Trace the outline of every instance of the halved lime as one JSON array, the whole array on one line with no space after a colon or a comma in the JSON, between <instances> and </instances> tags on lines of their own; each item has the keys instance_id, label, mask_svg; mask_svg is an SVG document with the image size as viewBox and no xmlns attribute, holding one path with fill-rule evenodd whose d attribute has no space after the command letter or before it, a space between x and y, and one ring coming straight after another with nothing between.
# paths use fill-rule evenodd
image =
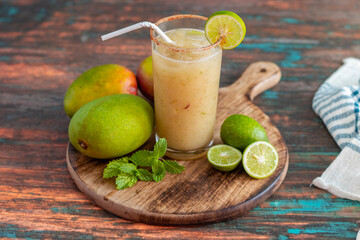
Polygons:
<instances>
[{"instance_id":1,"label":"halved lime","mask_svg":"<svg viewBox=\"0 0 360 240\"><path fill-rule=\"evenodd\" d=\"M239 45L245 37L246 31L246 27L242 19L236 13L229 11L219 11L212 14L208 19L205 25L205 33L206 37L210 43L214 43L218 41L220 37L222 38L221 43L223 49L232 49Z\"/></svg>"},{"instance_id":2,"label":"halved lime","mask_svg":"<svg viewBox=\"0 0 360 240\"><path fill-rule=\"evenodd\" d=\"M243 166L246 172L252 177L260 179L261 178L265 178L273 174L277 167L278 163L278 154L276 150L270 143L263 141L258 141L249 145L245 150L243 156Z\"/></svg>"},{"instance_id":3,"label":"halved lime","mask_svg":"<svg viewBox=\"0 0 360 240\"><path fill-rule=\"evenodd\" d=\"M240 162L242 157L242 153L237 149L227 145L215 145L208 150L207 157L209 162L215 169L226 172L231 171L237 167Z\"/></svg>"}]
</instances>

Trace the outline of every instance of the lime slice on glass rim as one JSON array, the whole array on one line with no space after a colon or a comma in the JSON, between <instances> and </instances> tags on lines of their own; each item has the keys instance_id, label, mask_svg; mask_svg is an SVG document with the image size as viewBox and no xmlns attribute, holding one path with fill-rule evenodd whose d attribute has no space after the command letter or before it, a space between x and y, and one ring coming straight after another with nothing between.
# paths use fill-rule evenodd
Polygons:
<instances>
[{"instance_id":1,"label":"lime slice on glass rim","mask_svg":"<svg viewBox=\"0 0 360 240\"><path fill-rule=\"evenodd\" d=\"M245 170L251 177L259 179L268 177L273 174L277 167L279 159L278 154L276 150L270 143L263 141L256 141L248 146L244 151L243 156L243 166Z\"/></svg>"},{"instance_id":2,"label":"lime slice on glass rim","mask_svg":"<svg viewBox=\"0 0 360 240\"><path fill-rule=\"evenodd\" d=\"M221 45L223 49L232 49L239 45L245 37L246 31L246 27L242 19L236 13L229 11L219 11L212 14L208 19L205 25L205 33L206 37L211 44L216 43L221 36Z\"/></svg>"},{"instance_id":3,"label":"lime slice on glass rim","mask_svg":"<svg viewBox=\"0 0 360 240\"><path fill-rule=\"evenodd\" d=\"M233 147L226 145L216 145L212 147L208 150L207 156L208 160L212 167L216 169L224 172L231 171L236 168L239 164L242 158L242 153L237 149Z\"/></svg>"}]
</instances>

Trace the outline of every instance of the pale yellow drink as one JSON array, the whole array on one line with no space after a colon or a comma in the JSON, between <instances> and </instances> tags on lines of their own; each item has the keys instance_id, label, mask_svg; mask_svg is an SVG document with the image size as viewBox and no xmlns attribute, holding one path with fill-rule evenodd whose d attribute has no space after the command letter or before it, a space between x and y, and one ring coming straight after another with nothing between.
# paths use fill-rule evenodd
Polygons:
<instances>
[{"instance_id":1,"label":"pale yellow drink","mask_svg":"<svg viewBox=\"0 0 360 240\"><path fill-rule=\"evenodd\" d=\"M212 141L214 133L218 95L222 53L221 47L217 46L211 47L205 36L203 31L186 28L179 28L165 32L175 42L176 50L164 44L153 43L152 51L153 61L154 89L156 124L156 134L160 137L166 138L169 148L180 151L189 151L201 149L208 146ZM164 43L159 38L159 43Z\"/></svg>"}]
</instances>

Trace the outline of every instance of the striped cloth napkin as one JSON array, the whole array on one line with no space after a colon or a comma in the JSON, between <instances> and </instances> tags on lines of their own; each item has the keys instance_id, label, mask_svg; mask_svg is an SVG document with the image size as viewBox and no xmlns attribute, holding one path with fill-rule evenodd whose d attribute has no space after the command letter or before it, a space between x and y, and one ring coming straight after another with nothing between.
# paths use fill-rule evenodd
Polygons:
<instances>
[{"instance_id":1,"label":"striped cloth napkin","mask_svg":"<svg viewBox=\"0 0 360 240\"><path fill-rule=\"evenodd\" d=\"M324 82L316 93L313 100L313 108L323 121L332 136L342 150L335 160L334 160L321 176L313 180L313 185L326 190L331 193L339 197L360 201L360 133L359 135L360 123L360 60L353 58L346 58L343 65L338 69Z\"/></svg>"}]
</instances>

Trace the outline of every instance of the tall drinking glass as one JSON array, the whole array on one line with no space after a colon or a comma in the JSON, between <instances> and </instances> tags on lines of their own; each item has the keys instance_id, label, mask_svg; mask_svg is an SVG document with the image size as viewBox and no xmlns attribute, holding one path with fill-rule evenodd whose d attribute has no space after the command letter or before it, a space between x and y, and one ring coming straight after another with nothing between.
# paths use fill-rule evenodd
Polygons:
<instances>
[{"instance_id":1,"label":"tall drinking glass","mask_svg":"<svg viewBox=\"0 0 360 240\"><path fill-rule=\"evenodd\" d=\"M213 44L209 44L204 33L204 29L207 18L195 15L175 15L160 20L155 24L168 35L175 43L175 45L171 45L165 42L155 31L151 30L154 86L154 97L156 128L156 138L166 138L168 145L168 149L166 155L178 159L193 159L205 154L207 150L213 141L218 95L222 54L222 49L220 45L220 40Z\"/></svg>"}]
</instances>

